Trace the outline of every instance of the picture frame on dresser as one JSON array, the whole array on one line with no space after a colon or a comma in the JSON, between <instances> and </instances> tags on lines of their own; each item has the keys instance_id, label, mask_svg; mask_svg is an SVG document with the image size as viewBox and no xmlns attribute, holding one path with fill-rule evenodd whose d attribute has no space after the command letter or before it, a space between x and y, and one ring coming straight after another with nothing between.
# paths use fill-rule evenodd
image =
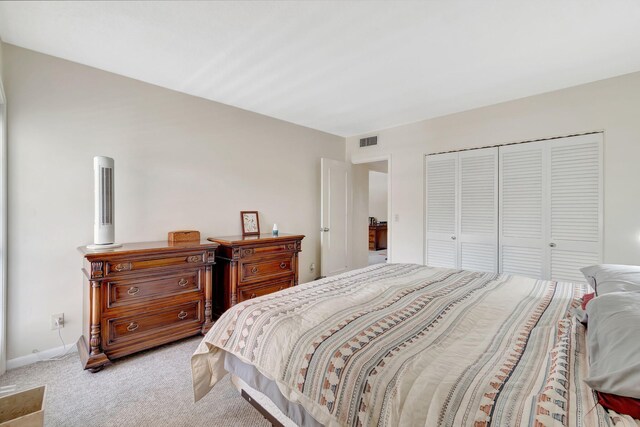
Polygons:
<instances>
[{"instance_id":1,"label":"picture frame on dresser","mask_svg":"<svg viewBox=\"0 0 640 427\"><path fill-rule=\"evenodd\" d=\"M257 211L241 211L240 214L241 217L242 233L243 236L260 235L259 216Z\"/></svg>"}]
</instances>

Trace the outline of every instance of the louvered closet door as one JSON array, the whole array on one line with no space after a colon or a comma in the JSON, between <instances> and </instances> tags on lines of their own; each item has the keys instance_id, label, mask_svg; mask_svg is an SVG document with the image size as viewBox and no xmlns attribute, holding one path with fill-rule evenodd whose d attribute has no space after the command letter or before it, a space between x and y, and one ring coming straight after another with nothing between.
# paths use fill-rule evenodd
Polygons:
<instances>
[{"instance_id":1,"label":"louvered closet door","mask_svg":"<svg viewBox=\"0 0 640 427\"><path fill-rule=\"evenodd\" d=\"M458 153L448 153L426 157L426 194L427 214L426 265L437 267L457 268L458 264L456 237L458 208L457 202Z\"/></svg>"},{"instance_id":2,"label":"louvered closet door","mask_svg":"<svg viewBox=\"0 0 640 427\"><path fill-rule=\"evenodd\" d=\"M602 134L593 134L548 141L549 175L549 212L550 218L549 239L550 279L583 282L584 278L579 269L586 266L601 263L602 256Z\"/></svg>"},{"instance_id":3,"label":"louvered closet door","mask_svg":"<svg viewBox=\"0 0 640 427\"><path fill-rule=\"evenodd\" d=\"M459 152L459 210L458 255L460 269L494 272L498 272L498 148L490 148Z\"/></svg>"},{"instance_id":4,"label":"louvered closet door","mask_svg":"<svg viewBox=\"0 0 640 427\"><path fill-rule=\"evenodd\" d=\"M521 275L539 279L547 276L546 235L546 161L546 141L504 146L499 148L500 182L500 207L499 211L500 233L500 241L499 272Z\"/></svg>"}]
</instances>

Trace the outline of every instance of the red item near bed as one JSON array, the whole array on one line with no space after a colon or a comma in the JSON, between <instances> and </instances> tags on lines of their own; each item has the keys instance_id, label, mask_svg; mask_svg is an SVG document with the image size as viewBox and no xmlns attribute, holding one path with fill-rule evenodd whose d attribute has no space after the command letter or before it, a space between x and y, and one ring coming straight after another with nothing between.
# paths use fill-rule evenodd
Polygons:
<instances>
[{"instance_id":1,"label":"red item near bed","mask_svg":"<svg viewBox=\"0 0 640 427\"><path fill-rule=\"evenodd\" d=\"M600 392L597 391L598 403L604 407L620 414L626 414L636 419L640 419L640 399L639 399Z\"/></svg>"},{"instance_id":2,"label":"red item near bed","mask_svg":"<svg viewBox=\"0 0 640 427\"><path fill-rule=\"evenodd\" d=\"M585 294L583 297L582 304L581 306L583 310L586 310L586 307L589 301L590 301L595 297L595 293L588 293L590 294Z\"/></svg>"}]
</instances>

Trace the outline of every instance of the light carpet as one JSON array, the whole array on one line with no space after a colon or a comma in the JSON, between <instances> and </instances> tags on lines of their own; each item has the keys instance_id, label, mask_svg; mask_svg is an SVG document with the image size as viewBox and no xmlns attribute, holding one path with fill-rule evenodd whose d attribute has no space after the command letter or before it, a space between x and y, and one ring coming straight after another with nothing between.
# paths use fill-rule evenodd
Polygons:
<instances>
[{"instance_id":1,"label":"light carpet","mask_svg":"<svg viewBox=\"0 0 640 427\"><path fill-rule=\"evenodd\" d=\"M82 369L77 353L71 355L64 360L43 362L11 370L0 377L0 386L16 385L16 391L47 384L47 395L45 405L45 426L149 426L153 425L180 426L266 426L270 425L251 405L242 398L226 376L207 396L197 403L193 403L193 397L190 366L190 358L202 338L196 337L116 360L114 364L94 374Z\"/></svg>"}]
</instances>

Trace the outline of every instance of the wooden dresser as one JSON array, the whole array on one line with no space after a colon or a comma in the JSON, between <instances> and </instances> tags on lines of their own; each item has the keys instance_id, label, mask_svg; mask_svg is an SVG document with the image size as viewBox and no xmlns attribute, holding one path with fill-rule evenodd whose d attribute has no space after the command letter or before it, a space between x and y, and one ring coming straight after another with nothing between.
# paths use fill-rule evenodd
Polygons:
<instances>
[{"instance_id":1,"label":"wooden dresser","mask_svg":"<svg viewBox=\"0 0 640 427\"><path fill-rule=\"evenodd\" d=\"M377 223L379 224L369 225L369 251L375 251L385 249L387 248L387 223Z\"/></svg>"},{"instance_id":2,"label":"wooden dresser","mask_svg":"<svg viewBox=\"0 0 640 427\"><path fill-rule=\"evenodd\" d=\"M275 292L298 284L298 254L301 250L301 242L304 236L282 234L275 236L268 234L263 234L259 236L246 236L216 237L207 239L220 245L216 252L216 277L213 294L214 298L213 305L214 317L217 317L232 306L242 301Z\"/></svg>"},{"instance_id":3,"label":"wooden dresser","mask_svg":"<svg viewBox=\"0 0 640 427\"><path fill-rule=\"evenodd\" d=\"M78 248L84 255L84 286L83 335L77 344L83 368L96 372L113 359L192 335L206 332L212 326L212 270L217 244L208 241L183 243L171 245L165 241L126 244L112 250L90 251L84 247Z\"/></svg>"}]
</instances>

